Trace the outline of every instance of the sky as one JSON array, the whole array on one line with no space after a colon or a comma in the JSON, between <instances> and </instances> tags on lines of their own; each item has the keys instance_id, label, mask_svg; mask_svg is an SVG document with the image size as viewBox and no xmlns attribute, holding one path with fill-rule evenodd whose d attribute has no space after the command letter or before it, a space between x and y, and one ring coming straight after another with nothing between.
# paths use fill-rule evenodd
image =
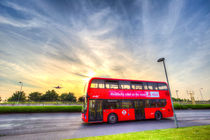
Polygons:
<instances>
[{"instance_id":1,"label":"sky","mask_svg":"<svg viewBox=\"0 0 210 140\"><path fill-rule=\"evenodd\" d=\"M162 63L157 63L157 59L161 57L165 57L168 74L173 97L177 97L175 90L178 90L178 97L190 99L187 91L194 91L196 100L201 100L200 88L204 99L210 99L210 0L103 0L0 0L0 97L4 99L8 98L15 92L20 90L20 86L19 81L23 82L23 90L27 95L32 92L37 91L44 93L48 90L52 90L56 86L61 86L61 89L55 89L59 94L63 93L72 92L78 97L84 95L84 86L90 77L102 77L121 78L141 80L166 81Z\"/></svg>"}]
</instances>

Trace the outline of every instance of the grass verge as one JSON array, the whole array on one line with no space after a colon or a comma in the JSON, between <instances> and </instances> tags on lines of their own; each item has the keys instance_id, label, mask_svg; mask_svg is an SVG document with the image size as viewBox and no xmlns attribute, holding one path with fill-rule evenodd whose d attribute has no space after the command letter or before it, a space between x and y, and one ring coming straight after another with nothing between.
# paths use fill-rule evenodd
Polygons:
<instances>
[{"instance_id":1,"label":"grass verge","mask_svg":"<svg viewBox=\"0 0 210 140\"><path fill-rule=\"evenodd\" d=\"M0 113L33 113L56 112L81 112L82 108L83 107L79 105L63 106L59 106L53 105L55 106L51 106L47 105L49 106L0 106ZM182 105L176 104L174 105L175 109L210 109L210 104L190 105Z\"/></svg>"},{"instance_id":2,"label":"grass verge","mask_svg":"<svg viewBox=\"0 0 210 140\"><path fill-rule=\"evenodd\" d=\"M156 130L152 130L148 131L136 132L120 134L103 136L89 137L74 139L71 140L138 140L142 139L147 140L154 140L152 139L159 140L184 140L182 139L187 140L209 140L210 136L210 125L206 125L202 126L198 126L179 128L164 129Z\"/></svg>"},{"instance_id":3,"label":"grass verge","mask_svg":"<svg viewBox=\"0 0 210 140\"><path fill-rule=\"evenodd\" d=\"M0 113L35 113L52 112L81 112L82 106L0 106Z\"/></svg>"},{"instance_id":4,"label":"grass verge","mask_svg":"<svg viewBox=\"0 0 210 140\"><path fill-rule=\"evenodd\" d=\"M210 104L198 104L194 105L190 104L184 105L178 104L174 104L174 108L177 109L210 109Z\"/></svg>"},{"instance_id":5,"label":"grass verge","mask_svg":"<svg viewBox=\"0 0 210 140\"><path fill-rule=\"evenodd\" d=\"M19 103L15 102L4 102L0 103L0 105L16 105L20 104L24 105L24 104L28 105L35 104L47 104L45 105L50 104L51 106L51 104L55 105L64 104L70 105L74 104L72 105L76 104L80 105L83 103L81 102L69 102L65 101L67 102L55 101L50 101L46 102L48 101L44 102L46 101L39 102L27 101L25 102L17 102Z\"/></svg>"}]
</instances>

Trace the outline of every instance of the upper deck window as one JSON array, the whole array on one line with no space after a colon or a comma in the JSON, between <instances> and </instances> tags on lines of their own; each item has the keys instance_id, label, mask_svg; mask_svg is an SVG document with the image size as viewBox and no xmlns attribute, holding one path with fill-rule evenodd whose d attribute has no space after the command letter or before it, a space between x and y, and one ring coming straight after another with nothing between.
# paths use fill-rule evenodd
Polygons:
<instances>
[{"instance_id":1,"label":"upper deck window","mask_svg":"<svg viewBox=\"0 0 210 140\"><path fill-rule=\"evenodd\" d=\"M158 87L157 83L153 83L153 88L154 90L158 90Z\"/></svg>"},{"instance_id":2,"label":"upper deck window","mask_svg":"<svg viewBox=\"0 0 210 140\"><path fill-rule=\"evenodd\" d=\"M147 82L143 82L143 84L144 90L148 90Z\"/></svg>"},{"instance_id":3,"label":"upper deck window","mask_svg":"<svg viewBox=\"0 0 210 140\"><path fill-rule=\"evenodd\" d=\"M153 82L144 82L144 89L147 90L158 90L158 86L157 83Z\"/></svg>"},{"instance_id":4,"label":"upper deck window","mask_svg":"<svg viewBox=\"0 0 210 140\"><path fill-rule=\"evenodd\" d=\"M120 88L123 89L130 89L130 82L128 81L119 81Z\"/></svg>"},{"instance_id":5,"label":"upper deck window","mask_svg":"<svg viewBox=\"0 0 210 140\"><path fill-rule=\"evenodd\" d=\"M159 90L168 90L167 85L164 83L158 83L158 86Z\"/></svg>"},{"instance_id":6,"label":"upper deck window","mask_svg":"<svg viewBox=\"0 0 210 140\"><path fill-rule=\"evenodd\" d=\"M119 89L118 82L119 81L112 80L108 80L105 82L106 88L113 89Z\"/></svg>"},{"instance_id":7,"label":"upper deck window","mask_svg":"<svg viewBox=\"0 0 210 140\"><path fill-rule=\"evenodd\" d=\"M131 82L131 87L132 89L141 90L143 89L143 83L141 82Z\"/></svg>"},{"instance_id":8,"label":"upper deck window","mask_svg":"<svg viewBox=\"0 0 210 140\"><path fill-rule=\"evenodd\" d=\"M91 83L91 86L89 87L94 88L104 88L104 80L100 79L93 79Z\"/></svg>"},{"instance_id":9,"label":"upper deck window","mask_svg":"<svg viewBox=\"0 0 210 140\"><path fill-rule=\"evenodd\" d=\"M148 90L153 90L153 83L151 82L146 83L148 84Z\"/></svg>"}]
</instances>

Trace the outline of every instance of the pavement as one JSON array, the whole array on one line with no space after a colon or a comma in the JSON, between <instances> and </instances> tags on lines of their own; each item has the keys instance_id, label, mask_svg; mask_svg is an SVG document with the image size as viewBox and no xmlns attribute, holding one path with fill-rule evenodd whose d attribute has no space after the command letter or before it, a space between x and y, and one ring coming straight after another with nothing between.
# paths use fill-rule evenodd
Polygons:
<instances>
[{"instance_id":1,"label":"pavement","mask_svg":"<svg viewBox=\"0 0 210 140\"><path fill-rule=\"evenodd\" d=\"M169 118L158 121L154 120L128 121L130 122L120 122L116 124L98 123L100 124L84 124L81 120L81 113L24 113L20 114L0 114L0 139L3 140L44 140L46 139L55 140L86 137L92 136L96 136L116 134L122 133L142 131L149 130L160 129L173 128L175 127L174 123L173 118ZM176 112L178 120L180 127L204 125L210 124L210 110L178 110Z\"/></svg>"}]
</instances>

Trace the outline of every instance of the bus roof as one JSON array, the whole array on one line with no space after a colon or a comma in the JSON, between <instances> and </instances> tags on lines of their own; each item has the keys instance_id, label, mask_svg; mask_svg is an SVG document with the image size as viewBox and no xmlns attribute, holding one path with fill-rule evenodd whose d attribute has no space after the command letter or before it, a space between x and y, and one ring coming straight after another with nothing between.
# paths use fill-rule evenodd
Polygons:
<instances>
[{"instance_id":1,"label":"bus roof","mask_svg":"<svg viewBox=\"0 0 210 140\"><path fill-rule=\"evenodd\" d=\"M93 79L97 79L110 80L117 80L128 81L141 82L152 82L159 83L163 83L168 84L165 82L158 81L154 81L140 80L126 79L110 78L106 78L98 77L93 77L89 80L92 81Z\"/></svg>"}]
</instances>

